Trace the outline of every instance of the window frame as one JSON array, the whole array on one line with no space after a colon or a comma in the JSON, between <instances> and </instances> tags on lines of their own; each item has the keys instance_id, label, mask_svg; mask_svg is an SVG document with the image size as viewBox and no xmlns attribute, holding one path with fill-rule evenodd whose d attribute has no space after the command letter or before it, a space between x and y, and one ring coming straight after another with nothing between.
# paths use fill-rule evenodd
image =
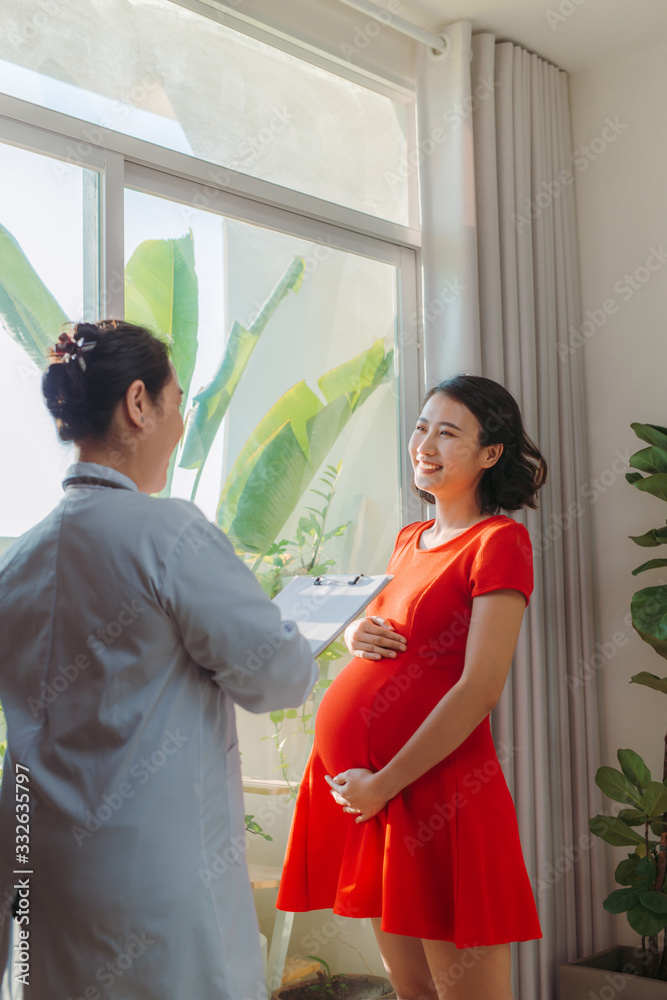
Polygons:
<instances>
[{"instance_id":1,"label":"window frame","mask_svg":"<svg viewBox=\"0 0 667 1000\"><path fill-rule=\"evenodd\" d=\"M99 176L99 315L124 316L124 192L126 187L370 258L393 264L397 269L397 325L395 344L398 371L397 432L399 459L399 513L401 525L422 517L420 503L411 490L412 469L407 446L423 393L421 233L417 229L381 219L189 156L10 96L0 95L0 141L98 172Z\"/></svg>"}]
</instances>

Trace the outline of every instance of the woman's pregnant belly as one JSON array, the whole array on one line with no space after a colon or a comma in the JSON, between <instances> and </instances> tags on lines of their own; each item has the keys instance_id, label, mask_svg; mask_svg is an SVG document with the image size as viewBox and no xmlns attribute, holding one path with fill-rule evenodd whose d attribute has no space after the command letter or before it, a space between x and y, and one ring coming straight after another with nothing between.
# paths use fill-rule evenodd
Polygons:
<instances>
[{"instance_id":1,"label":"woman's pregnant belly","mask_svg":"<svg viewBox=\"0 0 667 1000\"><path fill-rule=\"evenodd\" d=\"M408 652L376 661L354 658L340 673L326 691L316 713L314 746L331 776L346 768L361 767L376 770L384 766L406 742L438 702L460 676L462 665L442 659L432 666Z\"/></svg>"}]
</instances>

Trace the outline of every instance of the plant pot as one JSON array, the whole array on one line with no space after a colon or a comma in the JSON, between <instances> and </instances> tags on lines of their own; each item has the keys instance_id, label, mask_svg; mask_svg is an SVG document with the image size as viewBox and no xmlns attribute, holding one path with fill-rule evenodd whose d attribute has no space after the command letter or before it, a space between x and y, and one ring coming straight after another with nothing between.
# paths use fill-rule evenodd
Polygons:
<instances>
[{"instance_id":1,"label":"plant pot","mask_svg":"<svg viewBox=\"0 0 667 1000\"><path fill-rule=\"evenodd\" d=\"M634 947L626 946L616 946L572 962L560 965L560 1000L590 1000L591 996L605 1000L622 996L623 1000L667 1000L667 981L659 980L639 975L640 961L636 956ZM636 974L631 973L631 969L636 969Z\"/></svg>"},{"instance_id":2,"label":"plant pot","mask_svg":"<svg viewBox=\"0 0 667 1000\"><path fill-rule=\"evenodd\" d=\"M323 987L317 977L279 987L272 994L272 1000L330 1000L334 998L343 1000L381 1000L396 997L390 982L383 977L361 974L339 974L332 976L329 981L334 993L329 992L328 987Z\"/></svg>"}]
</instances>

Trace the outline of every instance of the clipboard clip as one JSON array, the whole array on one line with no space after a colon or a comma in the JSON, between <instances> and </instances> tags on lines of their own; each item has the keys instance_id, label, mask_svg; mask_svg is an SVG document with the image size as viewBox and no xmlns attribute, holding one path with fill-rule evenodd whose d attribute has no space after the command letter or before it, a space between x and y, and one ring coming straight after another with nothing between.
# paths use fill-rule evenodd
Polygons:
<instances>
[{"instance_id":1,"label":"clipboard clip","mask_svg":"<svg viewBox=\"0 0 667 1000\"><path fill-rule=\"evenodd\" d=\"M351 580L347 581L350 586L354 585L358 582L360 578L364 577L364 573L360 573ZM327 582L323 576L318 576L313 580L313 585L322 585L323 581Z\"/></svg>"}]
</instances>

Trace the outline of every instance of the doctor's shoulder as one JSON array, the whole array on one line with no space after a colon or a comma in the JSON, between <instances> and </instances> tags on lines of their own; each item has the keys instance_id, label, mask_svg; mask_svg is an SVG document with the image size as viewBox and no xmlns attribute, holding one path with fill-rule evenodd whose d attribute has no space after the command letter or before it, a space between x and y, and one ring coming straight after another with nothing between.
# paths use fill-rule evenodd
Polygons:
<instances>
[{"instance_id":1,"label":"doctor's shoulder","mask_svg":"<svg viewBox=\"0 0 667 1000\"><path fill-rule=\"evenodd\" d=\"M201 509L193 502L185 499L172 497L173 498L153 498L149 519L149 524L156 533L162 535L165 543L170 541L172 546L179 545L196 555L213 542L233 551L231 543L222 529L210 521Z\"/></svg>"}]
</instances>

